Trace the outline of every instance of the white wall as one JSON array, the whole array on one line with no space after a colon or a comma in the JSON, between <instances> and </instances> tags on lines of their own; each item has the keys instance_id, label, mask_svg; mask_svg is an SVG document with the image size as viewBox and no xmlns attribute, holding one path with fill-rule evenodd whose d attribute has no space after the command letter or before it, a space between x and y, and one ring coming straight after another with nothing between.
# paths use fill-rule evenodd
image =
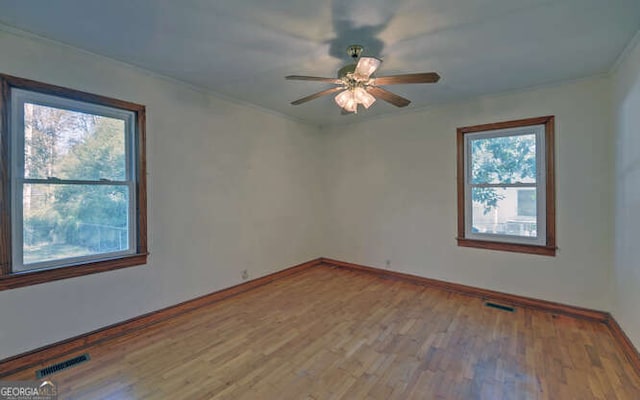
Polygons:
<instances>
[{"instance_id":1,"label":"white wall","mask_svg":"<svg viewBox=\"0 0 640 400\"><path fill-rule=\"evenodd\" d=\"M400 113L392 117L370 120L363 123L328 129L324 160L330 184L326 230L329 257L384 268L386 260L391 260L391 269L448 281L603 310L610 310L609 291L610 267L612 260L612 149L610 129L609 82L607 78L594 78L548 87L476 99L463 103L446 105L412 113ZM456 127L503 121L545 115L556 115L557 241L559 248L556 258L458 247L455 239L457 225L456 202Z\"/></svg>"},{"instance_id":2,"label":"white wall","mask_svg":"<svg viewBox=\"0 0 640 400\"><path fill-rule=\"evenodd\" d=\"M234 104L129 66L62 45L0 30L0 72L114 97L147 105L148 203L150 261L148 265L0 292L0 359L26 351L239 283L242 269L248 269L253 278L320 256L317 214L321 204L315 179L319 169L317 149L320 136L316 129L255 108Z\"/></svg>"},{"instance_id":3,"label":"white wall","mask_svg":"<svg viewBox=\"0 0 640 400\"><path fill-rule=\"evenodd\" d=\"M615 168L615 257L613 277L614 308L612 313L638 349L640 346L640 248L639 244L640 230L640 33L629 48L624 60L613 73L613 105L614 123L616 135Z\"/></svg>"}]
</instances>

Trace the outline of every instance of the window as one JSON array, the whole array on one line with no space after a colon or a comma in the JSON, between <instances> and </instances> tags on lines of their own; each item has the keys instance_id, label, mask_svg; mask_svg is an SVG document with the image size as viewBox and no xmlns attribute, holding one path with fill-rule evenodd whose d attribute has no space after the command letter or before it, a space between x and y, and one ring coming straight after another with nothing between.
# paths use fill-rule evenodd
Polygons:
<instances>
[{"instance_id":1,"label":"window","mask_svg":"<svg viewBox=\"0 0 640 400\"><path fill-rule=\"evenodd\" d=\"M555 255L554 153L553 144L554 116L459 128L457 132L458 154L458 245L470 247L548 255Z\"/></svg>"},{"instance_id":2,"label":"window","mask_svg":"<svg viewBox=\"0 0 640 400\"><path fill-rule=\"evenodd\" d=\"M145 264L147 255L146 238L145 117L144 106L0 74L2 126L0 141L2 177L0 181L1 206L0 223L0 290L131 266Z\"/></svg>"}]
</instances>

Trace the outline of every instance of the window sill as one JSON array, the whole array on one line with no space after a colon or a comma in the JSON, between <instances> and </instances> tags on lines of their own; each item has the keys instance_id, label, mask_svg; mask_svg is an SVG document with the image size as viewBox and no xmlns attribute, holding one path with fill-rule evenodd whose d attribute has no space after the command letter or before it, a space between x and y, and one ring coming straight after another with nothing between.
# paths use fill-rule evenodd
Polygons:
<instances>
[{"instance_id":1,"label":"window sill","mask_svg":"<svg viewBox=\"0 0 640 400\"><path fill-rule=\"evenodd\" d=\"M147 264L148 253L143 253L117 258L52 269L40 270L27 272L15 273L10 275L0 276L0 291L38 284L58 280L76 277L118 269Z\"/></svg>"},{"instance_id":2,"label":"window sill","mask_svg":"<svg viewBox=\"0 0 640 400\"><path fill-rule=\"evenodd\" d=\"M556 247L543 246L498 242L478 240L475 239L457 238L458 246L465 247L479 248L493 250L540 255L549 256L556 256Z\"/></svg>"}]
</instances>

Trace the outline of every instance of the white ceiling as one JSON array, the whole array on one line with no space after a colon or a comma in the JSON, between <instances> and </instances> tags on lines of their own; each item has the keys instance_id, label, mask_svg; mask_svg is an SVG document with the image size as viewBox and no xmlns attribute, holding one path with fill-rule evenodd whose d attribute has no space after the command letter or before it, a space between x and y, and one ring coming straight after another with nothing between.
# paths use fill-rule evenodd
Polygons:
<instances>
[{"instance_id":1,"label":"white ceiling","mask_svg":"<svg viewBox=\"0 0 640 400\"><path fill-rule=\"evenodd\" d=\"M137 66L317 125L340 124L373 115L396 112L396 108L381 101L356 116L342 116L331 95L296 107L291 101L331 86L315 82L285 81L284 76L292 74L324 76L334 76L338 68L347 63L345 48L353 43L365 45L365 54L384 58L379 75L431 71L438 71L443 79L436 85L399 85L387 88L412 100L411 108L420 108L433 104L587 76L608 71L640 26L640 0L259 0L64 0L46 1L24 0L0 0L0 22Z\"/></svg>"}]
</instances>

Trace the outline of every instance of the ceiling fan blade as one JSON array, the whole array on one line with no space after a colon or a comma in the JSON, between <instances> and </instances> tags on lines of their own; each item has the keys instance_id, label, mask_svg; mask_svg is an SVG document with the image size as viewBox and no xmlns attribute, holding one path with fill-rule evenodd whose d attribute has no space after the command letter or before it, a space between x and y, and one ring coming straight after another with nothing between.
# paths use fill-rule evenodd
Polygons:
<instances>
[{"instance_id":1,"label":"ceiling fan blade","mask_svg":"<svg viewBox=\"0 0 640 400\"><path fill-rule=\"evenodd\" d=\"M315 99L320 97L334 93L338 91L344 90L344 88L342 87L335 87L333 88L327 89L313 94L299 99L292 102L290 103L293 105L298 105Z\"/></svg>"},{"instance_id":2,"label":"ceiling fan blade","mask_svg":"<svg viewBox=\"0 0 640 400\"><path fill-rule=\"evenodd\" d=\"M423 73L405 74L388 76L376 77L375 80L375 85L407 84L422 83L437 83L440 79L439 73L431 72Z\"/></svg>"},{"instance_id":3,"label":"ceiling fan blade","mask_svg":"<svg viewBox=\"0 0 640 400\"><path fill-rule=\"evenodd\" d=\"M324 82L338 84L342 84L343 82L342 80L334 78L317 77L311 76L307 76L289 75L291 76L286 76L285 79L290 80L316 81L320 82Z\"/></svg>"},{"instance_id":4,"label":"ceiling fan blade","mask_svg":"<svg viewBox=\"0 0 640 400\"><path fill-rule=\"evenodd\" d=\"M355 74L361 78L366 79L378 69L382 61L382 60L378 59L374 57L361 57L356 65Z\"/></svg>"},{"instance_id":5,"label":"ceiling fan blade","mask_svg":"<svg viewBox=\"0 0 640 400\"><path fill-rule=\"evenodd\" d=\"M398 107L404 107L410 104L412 102L407 99L393 93L385 89L378 87L368 87L367 90L368 92L376 97L381 99L389 103Z\"/></svg>"}]
</instances>

